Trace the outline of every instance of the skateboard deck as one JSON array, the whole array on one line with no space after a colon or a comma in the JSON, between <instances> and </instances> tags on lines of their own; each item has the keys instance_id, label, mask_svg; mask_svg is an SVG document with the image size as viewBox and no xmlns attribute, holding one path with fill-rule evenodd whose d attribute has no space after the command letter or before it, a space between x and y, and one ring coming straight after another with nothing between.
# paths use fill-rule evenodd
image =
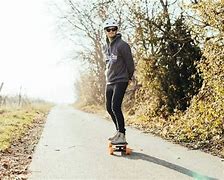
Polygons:
<instances>
[{"instance_id":1,"label":"skateboard deck","mask_svg":"<svg viewBox=\"0 0 224 180\"><path fill-rule=\"evenodd\" d=\"M111 142L109 142L109 154L112 155L115 153L113 152L121 152L121 154L125 154L124 153L127 155L130 155L132 151L131 150L131 149L127 147L128 143L124 144L111 144Z\"/></svg>"}]
</instances>

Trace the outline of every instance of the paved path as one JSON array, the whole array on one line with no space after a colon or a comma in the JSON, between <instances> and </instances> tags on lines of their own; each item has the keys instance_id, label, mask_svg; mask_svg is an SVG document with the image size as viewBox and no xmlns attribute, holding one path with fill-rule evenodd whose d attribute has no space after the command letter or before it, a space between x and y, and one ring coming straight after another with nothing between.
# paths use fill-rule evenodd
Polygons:
<instances>
[{"instance_id":1,"label":"paved path","mask_svg":"<svg viewBox=\"0 0 224 180\"><path fill-rule=\"evenodd\" d=\"M30 179L41 180L48 179L52 180L59 179L63 180L68 179L133 179L166 180L205 179L224 179L224 163L221 159L199 151L193 150L189 150L181 146L171 143L149 134L145 134L138 130L127 127L127 138L131 147L135 151L129 156L121 156L119 153L115 155L109 155L107 145L107 139L113 132L113 126L112 122L105 120L98 116L82 112L74 109L68 106L57 106L52 109L49 115L41 138L34 154L30 169L32 173Z\"/></svg>"}]
</instances>

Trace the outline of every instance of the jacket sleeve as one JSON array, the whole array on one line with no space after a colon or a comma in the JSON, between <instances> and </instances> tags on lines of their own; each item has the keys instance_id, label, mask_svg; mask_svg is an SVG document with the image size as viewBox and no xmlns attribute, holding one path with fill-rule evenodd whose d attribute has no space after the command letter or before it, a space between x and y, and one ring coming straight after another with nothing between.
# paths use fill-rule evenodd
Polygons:
<instances>
[{"instance_id":1,"label":"jacket sleeve","mask_svg":"<svg viewBox=\"0 0 224 180\"><path fill-rule=\"evenodd\" d=\"M121 50L120 50L122 57L124 60L125 64L126 64L129 76L129 80L131 80L134 72L134 63L132 54L130 46L126 43L124 42L121 47Z\"/></svg>"}]
</instances>

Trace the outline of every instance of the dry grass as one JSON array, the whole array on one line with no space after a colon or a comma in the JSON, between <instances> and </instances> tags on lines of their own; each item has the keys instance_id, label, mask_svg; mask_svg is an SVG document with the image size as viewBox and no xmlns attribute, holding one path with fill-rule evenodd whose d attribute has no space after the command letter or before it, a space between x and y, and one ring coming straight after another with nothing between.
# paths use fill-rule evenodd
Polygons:
<instances>
[{"instance_id":1,"label":"dry grass","mask_svg":"<svg viewBox=\"0 0 224 180\"><path fill-rule=\"evenodd\" d=\"M8 106L2 107L0 109L0 151L3 151L10 147L12 141L16 139L18 139L24 135L34 120L34 118L40 114L48 112L51 106L51 105L47 104L43 104L33 103L28 106L20 107L12 107Z\"/></svg>"}]
</instances>

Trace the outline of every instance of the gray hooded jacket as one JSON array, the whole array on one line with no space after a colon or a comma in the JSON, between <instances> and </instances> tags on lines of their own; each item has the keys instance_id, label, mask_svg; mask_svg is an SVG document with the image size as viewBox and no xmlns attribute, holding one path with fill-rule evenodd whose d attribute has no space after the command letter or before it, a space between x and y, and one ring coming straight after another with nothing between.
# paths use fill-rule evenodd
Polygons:
<instances>
[{"instance_id":1,"label":"gray hooded jacket","mask_svg":"<svg viewBox=\"0 0 224 180\"><path fill-rule=\"evenodd\" d=\"M121 34L117 34L116 36L111 43L110 43L108 39L107 38L107 43L104 47L104 52L106 63L106 69L105 73L106 77L106 82L107 84L111 84L119 82L128 82L132 78L134 71L134 63L130 47L126 42L121 39Z\"/></svg>"}]
</instances>

